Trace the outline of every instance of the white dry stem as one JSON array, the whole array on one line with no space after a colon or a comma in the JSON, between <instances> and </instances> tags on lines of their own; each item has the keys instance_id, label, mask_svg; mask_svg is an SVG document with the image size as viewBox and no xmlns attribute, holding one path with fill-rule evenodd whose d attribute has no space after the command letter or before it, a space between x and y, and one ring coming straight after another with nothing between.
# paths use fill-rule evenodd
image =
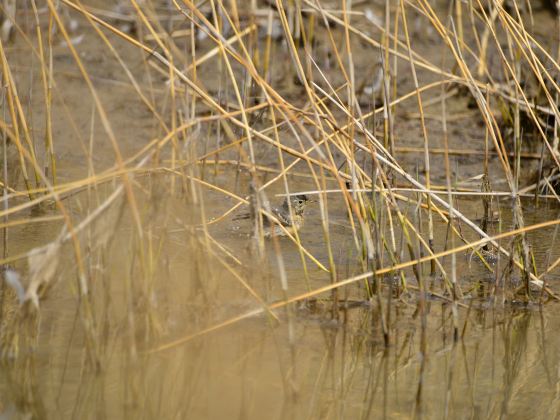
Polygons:
<instances>
[{"instance_id":1,"label":"white dry stem","mask_svg":"<svg viewBox=\"0 0 560 420\"><path fill-rule=\"evenodd\" d=\"M31 301L37 308L39 305L39 300L38 291L41 285L49 283L55 275L60 258L61 241L57 240L42 247L33 249L28 253L29 275L30 281L24 296L24 301Z\"/></svg>"},{"instance_id":2,"label":"white dry stem","mask_svg":"<svg viewBox=\"0 0 560 420\"><path fill-rule=\"evenodd\" d=\"M8 267L4 273L4 279L7 285L9 285L15 292L17 297L20 304L23 303L24 299L25 292L20 279L21 279L20 274L16 271Z\"/></svg>"},{"instance_id":3,"label":"white dry stem","mask_svg":"<svg viewBox=\"0 0 560 420\"><path fill-rule=\"evenodd\" d=\"M69 233L66 226L63 227L57 239L49 244L39 247L33 249L27 253L29 268L29 283L26 289L24 297L24 301L30 301L38 308L39 302L38 291L41 285L50 283L53 279L60 260L60 252L62 245L71 240L72 236L78 234L82 231L94 221L109 208L114 201L123 193L124 186L120 185L104 202L91 213L78 225L74 228L72 233ZM80 290L82 294L87 293L87 284L85 279L80 279ZM107 242L108 238L105 233L98 238L101 243Z\"/></svg>"},{"instance_id":4,"label":"white dry stem","mask_svg":"<svg viewBox=\"0 0 560 420\"><path fill-rule=\"evenodd\" d=\"M14 24L16 9L16 0L4 0L2 5L4 13L4 19L1 26L0 32L0 36L3 43L7 42L9 40Z\"/></svg>"}]
</instances>

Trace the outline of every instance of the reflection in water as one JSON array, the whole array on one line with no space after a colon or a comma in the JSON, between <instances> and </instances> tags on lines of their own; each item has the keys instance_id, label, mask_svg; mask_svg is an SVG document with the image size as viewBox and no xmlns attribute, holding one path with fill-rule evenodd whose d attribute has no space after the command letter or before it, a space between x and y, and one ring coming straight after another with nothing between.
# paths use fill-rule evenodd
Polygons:
<instances>
[{"instance_id":1,"label":"reflection in water","mask_svg":"<svg viewBox=\"0 0 560 420\"><path fill-rule=\"evenodd\" d=\"M398 304L392 312L390 330L391 346L385 347L376 307L359 307L341 311L339 321L330 321L328 316L303 310L283 315L279 323L262 318L247 319L225 329L196 338L172 349L151 353L144 348L134 355L127 346L125 330L107 340L101 352L103 368L100 373L89 367L79 346L75 344L79 339L74 329L69 337L52 328L50 344L2 369L2 411L11 418L41 417L104 418L350 418L553 418L557 409L560 362L557 355L558 338L544 333L560 320L549 312L504 309L490 311L472 310L459 319L466 336L454 343L450 307L433 301L428 308L425 353L421 352L421 329L412 314L417 310L413 305ZM170 317L182 316L180 308L169 310Z\"/></svg>"},{"instance_id":2,"label":"reflection in water","mask_svg":"<svg viewBox=\"0 0 560 420\"><path fill-rule=\"evenodd\" d=\"M4 363L0 369L2 373L2 379L0 403L0 414L2 419L18 419L45 418L47 414L39 381L41 376L39 373L38 360L33 352L37 344L38 319L36 311L28 307L21 308L21 311L14 311L14 303L4 294L2 305L3 315L6 315L6 311L10 311L12 319L8 318L9 321L18 323L17 333L1 336L3 348L7 351L2 358L9 363ZM14 353L16 349L20 357L14 358ZM12 330L4 326L3 333ZM10 289L3 289L5 293Z\"/></svg>"},{"instance_id":3,"label":"reflection in water","mask_svg":"<svg viewBox=\"0 0 560 420\"><path fill-rule=\"evenodd\" d=\"M560 406L559 305L544 298L560 296L553 269L559 264L557 203L540 198L522 203L516 193L537 191L546 177L557 186L558 130L550 109L557 109L554 32L559 20L525 1L464 2L458 1L137 1L63 1L2 0L2 83L0 128L2 260L22 274L0 283L0 419L37 418L241 419L558 418ZM289 191L296 194L281 211L270 210L298 235L294 242L274 235L268 242L251 240L251 223L234 215L250 202L253 218ZM502 257L493 252L499 245L481 246L486 269L473 251L437 259L423 265L416 259L480 239L475 223L490 235L548 220L557 224L553 232L541 229L498 240ZM550 292L531 295L528 271L549 283ZM441 194L446 185L456 190L453 200ZM345 286L325 292L328 287L346 279ZM538 166L535 191L529 175ZM466 197L480 190L497 195ZM384 267L386 277L371 272Z\"/></svg>"},{"instance_id":4,"label":"reflection in water","mask_svg":"<svg viewBox=\"0 0 560 420\"><path fill-rule=\"evenodd\" d=\"M388 297L392 287L383 287L381 300L365 301L363 284L348 286L340 291L338 310L333 313L330 293L277 309L273 315L262 310L261 295L270 304L285 298L277 276L275 254L271 251L270 266L244 263L247 238L221 229L202 237L197 232L195 213L183 211L185 204L180 199L154 200L149 197L142 216L146 232L143 244L125 221L117 227L109 219L122 217L119 203L88 233L91 246L86 259L91 286L90 295L80 298L76 284L76 268L68 247L61 250L57 281L41 301L39 330L30 310L14 312L27 320L18 331L19 357L7 360L0 370L0 414L7 418L197 418L276 419L479 418L554 418L560 402L560 365L557 335L552 334L560 324L555 302L541 308L501 302L499 292L491 300L494 279L467 258L459 259L459 268L470 275L462 277L466 298L460 308L456 333L451 305L434 292L422 302L413 290ZM290 280L288 296L306 292L299 255L291 243L279 243ZM308 278L311 289L327 285L329 275L309 268ZM314 255L325 257L324 246L312 236L304 240ZM352 276L352 255L341 254L338 266L347 268L346 277ZM332 234L337 243L347 242L349 233L342 228ZM227 249L236 249L237 262L227 255ZM435 292L441 279L428 279ZM84 300L92 308L84 311ZM312 221L306 228L315 229Z\"/></svg>"}]
</instances>

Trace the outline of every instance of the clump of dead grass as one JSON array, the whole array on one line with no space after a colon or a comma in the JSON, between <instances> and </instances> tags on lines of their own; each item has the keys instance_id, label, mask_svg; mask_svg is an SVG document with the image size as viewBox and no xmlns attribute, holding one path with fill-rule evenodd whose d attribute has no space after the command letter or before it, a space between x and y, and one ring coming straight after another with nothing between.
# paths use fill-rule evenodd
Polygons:
<instances>
[{"instance_id":1,"label":"clump of dead grass","mask_svg":"<svg viewBox=\"0 0 560 420\"><path fill-rule=\"evenodd\" d=\"M92 360L99 356L95 304L92 293L93 265L124 219L130 224L133 267L126 288L130 292L129 309L149 308L159 271L156 232L144 210L139 195L165 202L158 192L181 197L199 211L190 234L256 301L261 308L204 328L159 349L163 349L264 311L275 319L275 310L330 291L335 318L351 284L361 284L360 298L377 302L385 340L390 343L389 319L393 299L412 298L424 315L428 297L453 304L455 338L459 328L456 316L471 288L457 271L457 257L470 253L495 277L486 298L507 301L543 302L558 297L545 278L558 264L558 256L536 264L527 233L559 225L557 219L527 226L521 199L527 194L540 201L557 201L558 141L558 44L548 45L534 33L533 11L517 2L453 2L454 8L436 8L427 0L387 2L373 6L310 0L278 1L140 2L133 0L127 8L97 9L73 0L30 2L17 9L4 2L4 26L10 35L0 42L2 74L3 205L4 264L21 264L26 282L24 300L39 308L42 292L57 281L63 250L72 250L76 294ZM97 85L96 69L86 63L87 51L71 33L78 26L119 69L117 77L129 89L130 101L144 108L154 128L152 139L131 149L115 132L119 116L113 116ZM242 269L244 258L213 237L211 228L229 223L230 215L243 205L252 206L252 263L267 265L267 248L272 248L283 299L270 301L262 296ZM92 103L89 131L79 145L58 144L53 127L63 109L72 116L72 110L57 104L54 97L64 96L54 56L63 49ZM305 193L316 197L316 230L265 241L262 227L275 191L287 196L302 191L293 184L297 177L304 179ZM9 232L18 224L34 224L38 219L61 226L56 237L22 253L11 253ZM307 290L292 292L280 241L291 242L299 254ZM340 245L333 240L332 208L345 211L352 263L339 261ZM81 153L84 172L76 178L61 177L66 167L62 148ZM108 140L112 161L100 169L95 163L94 137L101 135ZM465 173L480 183L474 187L458 188L458 156L476 161ZM470 195L484 214L481 222L460 210L459 197ZM217 194L232 205L210 220L207 193ZM512 225L493 229L488 222L496 206L512 215ZM19 50L25 50L34 64L27 71L14 64ZM321 236L321 256L310 250L303 235ZM324 271L324 285L310 285L310 271ZM40 91L19 81L26 73L38 78ZM87 197L86 211L76 212L76 197ZM529 183L529 162L537 160L536 178ZM455 133L474 138L467 150ZM225 182L217 174L227 170L237 182ZM160 330L148 309L146 323ZM39 117L44 122L40 131L31 123ZM192 264L208 264L192 255ZM11 174L16 167L23 182ZM32 94L42 101L24 100ZM165 186L154 180L164 175ZM110 208L120 209L109 218Z\"/></svg>"}]
</instances>

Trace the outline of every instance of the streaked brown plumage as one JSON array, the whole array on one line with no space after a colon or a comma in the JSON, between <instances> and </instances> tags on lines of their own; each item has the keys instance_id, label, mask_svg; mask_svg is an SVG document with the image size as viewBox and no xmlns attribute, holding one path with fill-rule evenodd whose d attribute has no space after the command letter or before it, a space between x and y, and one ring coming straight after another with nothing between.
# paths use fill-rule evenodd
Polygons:
<instances>
[{"instance_id":1,"label":"streaked brown plumage","mask_svg":"<svg viewBox=\"0 0 560 420\"><path fill-rule=\"evenodd\" d=\"M304 222L304 213L308 200L307 195L294 195L286 198L280 207L274 207L270 209L272 213L280 223L288 232L293 233L301 228ZM265 216L263 219L263 224L265 232L265 237L278 236L286 236L286 232L273 220ZM235 217L233 220L242 220L251 218L249 213L245 213ZM290 204L292 209L292 216L290 213Z\"/></svg>"}]
</instances>

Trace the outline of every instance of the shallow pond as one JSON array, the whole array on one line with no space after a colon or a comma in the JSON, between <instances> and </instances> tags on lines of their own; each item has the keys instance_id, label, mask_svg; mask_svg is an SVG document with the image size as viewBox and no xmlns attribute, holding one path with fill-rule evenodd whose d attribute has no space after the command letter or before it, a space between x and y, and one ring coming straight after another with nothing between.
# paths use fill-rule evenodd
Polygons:
<instances>
[{"instance_id":1,"label":"shallow pond","mask_svg":"<svg viewBox=\"0 0 560 420\"><path fill-rule=\"evenodd\" d=\"M58 9L50 2L19 1L12 35L2 43L2 163L2 270L18 274L18 280L5 280L0 291L0 418L287 419L469 418L538 419L560 418L560 272L555 263L560 257L557 230L560 208L554 192L535 201L530 188L518 207L508 192L515 179L529 185L542 156L558 146L557 128L540 95L538 125L519 122L519 99L512 99L513 84L499 53L522 56L510 43L517 33L512 29L493 43L483 10L461 1L450 11L448 1L405 2L421 93L417 97L404 32L390 37L392 107L384 108L375 81L383 59L384 2L354 1L348 34L344 29L342 6L331 2L286 2L286 24L313 31L313 42L287 37L279 17L282 2L203 2L188 13L171 1L129 2L63 0ZM433 215L433 251L441 252L479 240L481 174L487 170L492 192L490 236L549 221L551 226L498 240L502 250L526 261L533 276L545 281L546 287L524 287L523 271L515 268L503 251L498 259L491 251L486 268L472 248L440 256L432 276L427 243L431 226L427 211L433 204L417 188L426 185L423 133L429 137L431 195L447 199L445 145L448 140L450 184L456 189L453 234L445 210ZM280 205L287 191L309 194L304 224L295 240L283 236L256 241L251 221L235 219L254 200ZM521 12L532 40L555 52L558 16L539 3ZM442 21L450 13L461 22L461 35L448 44L427 8L432 2ZM493 120L487 125L472 97L486 85ZM460 44L477 83L460 73L449 48ZM496 5L488 19L504 31L515 8L507 1L508 14ZM390 4L390 27L403 32L400 5ZM535 80L524 61L525 91L544 89ZM224 38L209 30L213 7L223 8L214 16ZM501 148L519 152L519 165L500 156ZM244 31L236 35L225 22L230 13ZM488 49L484 78L478 72L484 42ZM489 137L495 127L506 140L500 146ZM52 27L54 15L69 30L66 35ZM552 140L546 148L538 138L538 127ZM544 69L553 68L536 46ZM353 181L362 193L348 192ZM455 295L450 285L455 265ZM523 138L518 151L512 139ZM383 120L390 108L393 120Z\"/></svg>"}]
</instances>

